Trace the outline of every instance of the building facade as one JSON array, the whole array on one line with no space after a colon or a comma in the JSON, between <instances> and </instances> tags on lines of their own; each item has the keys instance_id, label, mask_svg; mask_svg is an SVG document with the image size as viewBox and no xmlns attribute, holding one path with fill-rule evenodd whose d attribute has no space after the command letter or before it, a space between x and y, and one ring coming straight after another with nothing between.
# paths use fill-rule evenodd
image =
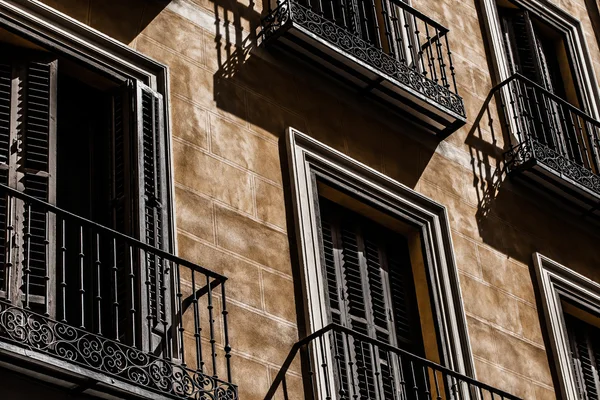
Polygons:
<instances>
[{"instance_id":1,"label":"building facade","mask_svg":"<svg viewBox=\"0 0 600 400\"><path fill-rule=\"evenodd\" d=\"M600 11L596 0L100 0L0 0L0 333L0 398L229 399L569 399L600 400L600 87Z\"/></svg>"}]
</instances>

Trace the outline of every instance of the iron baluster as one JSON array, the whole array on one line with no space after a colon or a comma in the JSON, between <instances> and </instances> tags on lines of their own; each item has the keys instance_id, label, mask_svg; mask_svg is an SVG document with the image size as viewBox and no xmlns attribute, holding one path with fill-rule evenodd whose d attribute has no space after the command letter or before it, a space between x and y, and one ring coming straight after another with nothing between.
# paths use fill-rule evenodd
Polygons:
<instances>
[{"instance_id":1,"label":"iron baluster","mask_svg":"<svg viewBox=\"0 0 600 400\"><path fill-rule=\"evenodd\" d=\"M26 252L25 257L25 267L23 271L25 280L24 287L25 285L25 309L30 310L30 275L31 271L30 267L31 249L31 206L30 202L25 204L26 210L27 221L24 236Z\"/></svg>"},{"instance_id":2,"label":"iron baluster","mask_svg":"<svg viewBox=\"0 0 600 400\"><path fill-rule=\"evenodd\" d=\"M207 275L206 279L208 292L208 305L207 307L209 315L210 341L211 349L211 354L212 362L213 376L217 376L216 347L216 342L214 328L213 302L212 295L212 284L210 279Z\"/></svg>"},{"instance_id":3,"label":"iron baluster","mask_svg":"<svg viewBox=\"0 0 600 400\"><path fill-rule=\"evenodd\" d=\"M196 361L198 370L203 371L204 364L202 357L201 331L200 324L200 318L198 306L198 301L196 288L195 275L197 275L193 272L191 273L192 293L192 301L194 321L194 333L196 352Z\"/></svg>"},{"instance_id":4,"label":"iron baluster","mask_svg":"<svg viewBox=\"0 0 600 400\"><path fill-rule=\"evenodd\" d=\"M442 395L438 379L438 372L434 370L433 371L434 383L436 398L436 400L442 400ZM481 387L478 388L481 390Z\"/></svg>"},{"instance_id":5,"label":"iron baluster","mask_svg":"<svg viewBox=\"0 0 600 400\"><path fill-rule=\"evenodd\" d=\"M435 31L435 44L437 56L437 61L440 74L440 78L442 86L447 87L449 86L446 72L444 56L443 45L441 40L441 36L446 34L441 32L436 26Z\"/></svg>"},{"instance_id":6,"label":"iron baluster","mask_svg":"<svg viewBox=\"0 0 600 400\"><path fill-rule=\"evenodd\" d=\"M96 291L97 325L97 333L102 336L102 301L101 284L102 276L100 254L100 235L96 232L95 239L95 249L96 259L95 263L96 269Z\"/></svg>"},{"instance_id":7,"label":"iron baluster","mask_svg":"<svg viewBox=\"0 0 600 400\"><path fill-rule=\"evenodd\" d=\"M67 285L66 278L66 254L67 250L66 243L66 223L65 219L61 219L61 246L60 250L61 254L61 280L60 284L61 292L61 302L62 322L67 323L66 298Z\"/></svg>"},{"instance_id":8,"label":"iron baluster","mask_svg":"<svg viewBox=\"0 0 600 400\"><path fill-rule=\"evenodd\" d=\"M48 317L50 316L49 302L51 294L50 291L50 245L49 233L50 227L50 216L49 212L44 213L45 222L44 251L45 255L44 278L44 315Z\"/></svg>"},{"instance_id":9,"label":"iron baluster","mask_svg":"<svg viewBox=\"0 0 600 400\"><path fill-rule=\"evenodd\" d=\"M379 13L377 9L377 5L376 0L371 0L371 8L372 10L371 19L373 27L373 38L369 41L377 48L382 50L382 45L379 27L378 15Z\"/></svg>"},{"instance_id":10,"label":"iron baluster","mask_svg":"<svg viewBox=\"0 0 600 400\"><path fill-rule=\"evenodd\" d=\"M79 260L79 284L80 306L80 328L85 330L85 291L85 281L84 272L85 268L84 263L85 263L84 242L84 238L83 227L79 227L79 255L78 253Z\"/></svg>"},{"instance_id":11,"label":"iron baluster","mask_svg":"<svg viewBox=\"0 0 600 400\"><path fill-rule=\"evenodd\" d=\"M415 71L418 67L418 58L416 54L414 42L413 32L411 31L410 14L408 14L406 10L402 10L403 18L404 22L404 26L406 33L408 52L411 58L408 63Z\"/></svg>"},{"instance_id":12,"label":"iron baluster","mask_svg":"<svg viewBox=\"0 0 600 400\"><path fill-rule=\"evenodd\" d=\"M177 325L178 345L179 357L183 366L186 366L184 343L184 332L185 330L183 322L183 317L184 313L183 308L183 296L181 286L181 275L179 270L176 276L176 283L177 291L176 296L178 309L177 312ZM195 271L191 271L192 275Z\"/></svg>"},{"instance_id":13,"label":"iron baluster","mask_svg":"<svg viewBox=\"0 0 600 400\"><path fill-rule=\"evenodd\" d=\"M8 245L6 263L6 272L5 276L6 294L7 300L12 304L12 286L13 258L14 234L14 229L15 219L14 210L15 204L13 196L6 194L5 193L4 197L7 201L7 220L8 222L6 230L7 241Z\"/></svg>"},{"instance_id":14,"label":"iron baluster","mask_svg":"<svg viewBox=\"0 0 600 400\"><path fill-rule=\"evenodd\" d=\"M153 348L153 340L152 335L154 315L153 316L152 297L152 271L150 266L151 262L151 255L147 253L147 252L139 257L143 260L145 267L145 272L146 302L146 313L147 313L145 317L147 326L147 339L149 348Z\"/></svg>"},{"instance_id":15,"label":"iron baluster","mask_svg":"<svg viewBox=\"0 0 600 400\"><path fill-rule=\"evenodd\" d=\"M428 66L430 73L430 77L434 82L438 83L437 73L435 69L433 50L432 47L434 39L431 36L429 30L429 26L426 22L425 25L426 42L425 42L424 46L426 46L426 52L428 60Z\"/></svg>"},{"instance_id":16,"label":"iron baluster","mask_svg":"<svg viewBox=\"0 0 600 400\"><path fill-rule=\"evenodd\" d=\"M129 262L129 269L130 307L129 314L130 312L130 323L132 346L136 348L137 338L136 319L137 315L136 306L136 279L134 263L134 251L131 245L126 245L127 253L127 259Z\"/></svg>"},{"instance_id":17,"label":"iron baluster","mask_svg":"<svg viewBox=\"0 0 600 400\"><path fill-rule=\"evenodd\" d=\"M321 354L321 367L323 372L322 372L325 380L326 400L330 400L331 398L328 369L327 360L325 353L325 350L324 339L322 335L320 338L319 336L319 346Z\"/></svg>"},{"instance_id":18,"label":"iron baluster","mask_svg":"<svg viewBox=\"0 0 600 400\"><path fill-rule=\"evenodd\" d=\"M452 59L452 53L449 46L448 37L446 33L444 33L445 42L446 46L448 59L450 74L452 79L454 92L458 91L457 90L456 76L455 69ZM444 63L440 66L445 70L446 66ZM445 87L450 88L449 84Z\"/></svg>"},{"instance_id":19,"label":"iron baluster","mask_svg":"<svg viewBox=\"0 0 600 400\"><path fill-rule=\"evenodd\" d=\"M119 271L117 261L117 243L115 237L112 240L112 284L112 297L113 313L114 333L114 337L116 341L120 341L119 322L119 306L118 287L118 283Z\"/></svg>"},{"instance_id":20,"label":"iron baluster","mask_svg":"<svg viewBox=\"0 0 600 400\"><path fill-rule=\"evenodd\" d=\"M431 395L430 388L428 383L429 381L428 371L428 367L423 365L422 369L423 375L423 386L424 384L423 391L426 400L432 400Z\"/></svg>"},{"instance_id":21,"label":"iron baluster","mask_svg":"<svg viewBox=\"0 0 600 400\"><path fill-rule=\"evenodd\" d=\"M225 354L226 366L228 381L230 382L232 381L231 374L231 346L229 342L228 323L228 316L225 286L225 281L221 281L222 309L223 322L224 338L224 350Z\"/></svg>"},{"instance_id":22,"label":"iron baluster","mask_svg":"<svg viewBox=\"0 0 600 400\"><path fill-rule=\"evenodd\" d=\"M418 49L418 50L417 54L421 65L420 73L424 75L423 76L427 77L427 70L425 67L423 56L423 46L421 45L420 38L420 34L419 23L416 17L413 13L413 21L415 32L414 31L415 37L415 43Z\"/></svg>"},{"instance_id":23,"label":"iron baluster","mask_svg":"<svg viewBox=\"0 0 600 400\"><path fill-rule=\"evenodd\" d=\"M381 11L384 29L384 36L386 41L387 53L390 54L392 58L396 59L396 55L394 39L391 30L391 17L390 12L388 8L389 4L388 0L381 0L381 7L382 11Z\"/></svg>"}]
</instances>

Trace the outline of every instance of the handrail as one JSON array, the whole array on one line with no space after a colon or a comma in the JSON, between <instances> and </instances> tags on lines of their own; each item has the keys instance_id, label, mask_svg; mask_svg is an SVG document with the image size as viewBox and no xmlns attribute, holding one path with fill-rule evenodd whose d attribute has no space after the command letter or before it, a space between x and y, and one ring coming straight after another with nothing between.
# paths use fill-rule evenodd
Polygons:
<instances>
[{"instance_id":1,"label":"handrail","mask_svg":"<svg viewBox=\"0 0 600 400\"><path fill-rule=\"evenodd\" d=\"M332 323L324 327L296 342L292 347L264 399L265 400L271 400L278 388L285 378L290 366L300 349L315 339L322 336L330 331L345 333L363 342L371 344L381 349L405 356L443 373L453 377L468 384L473 385L499 395L503 398L511 400L521 400L520 398L481 382L443 366L399 348L372 338L335 323Z\"/></svg>"},{"instance_id":2,"label":"handrail","mask_svg":"<svg viewBox=\"0 0 600 400\"><path fill-rule=\"evenodd\" d=\"M46 210L70 219L75 220L88 227L93 228L110 235L123 240L155 255L169 260L215 279L220 283L224 282L228 279L222 275L186 260L168 252L157 248L132 237L92 221L70 212L59 208L49 203L31 196L8 186L0 184L0 192L6 192L12 196L16 197L38 206L42 207Z\"/></svg>"},{"instance_id":3,"label":"handrail","mask_svg":"<svg viewBox=\"0 0 600 400\"><path fill-rule=\"evenodd\" d=\"M584 111L578 108L559 96L551 92L532 80L519 73L514 73L513 75L501 82L491 88L473 125L475 126L479 122L491 100L497 91L514 80L519 80L524 82L543 92L547 96L566 107L571 111L588 120L593 124L600 127L600 121L597 120Z\"/></svg>"},{"instance_id":4,"label":"handrail","mask_svg":"<svg viewBox=\"0 0 600 400\"><path fill-rule=\"evenodd\" d=\"M391 0L391 2L400 7L427 23L431 25L445 34L449 32L450 30L441 24L427 16L421 12L417 10L409 4L401 0Z\"/></svg>"}]
</instances>

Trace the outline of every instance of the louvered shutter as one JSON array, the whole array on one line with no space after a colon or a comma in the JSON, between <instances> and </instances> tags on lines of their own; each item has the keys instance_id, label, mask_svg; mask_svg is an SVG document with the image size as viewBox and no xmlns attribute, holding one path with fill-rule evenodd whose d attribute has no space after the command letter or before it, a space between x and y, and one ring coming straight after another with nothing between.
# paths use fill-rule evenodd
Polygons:
<instances>
[{"instance_id":1,"label":"louvered shutter","mask_svg":"<svg viewBox=\"0 0 600 400\"><path fill-rule=\"evenodd\" d=\"M25 96L23 115L24 127L22 154L23 176L21 180L26 194L52 204L56 202L55 172L56 168L56 121L55 117L56 97L57 62L31 62L27 64L24 84ZM23 279L29 283L29 293L25 293L25 307L30 302L44 304L43 313L52 313L55 275L50 269L54 263L53 236L49 229L55 225L53 215L37 207L28 208L26 204L23 213L23 246L24 258Z\"/></svg>"},{"instance_id":2,"label":"louvered shutter","mask_svg":"<svg viewBox=\"0 0 600 400\"><path fill-rule=\"evenodd\" d=\"M150 245L163 250L168 249L166 230L166 175L163 99L161 95L141 83L136 84L136 139L137 151L138 207L140 226L140 239ZM158 334L166 334L166 330L169 323L170 307L168 292L170 285L167 272L168 265L166 261L155 254L146 253L142 262L142 282L146 282L143 289L142 299L143 307L152 317L154 327Z\"/></svg>"},{"instance_id":3,"label":"louvered shutter","mask_svg":"<svg viewBox=\"0 0 600 400\"><path fill-rule=\"evenodd\" d=\"M56 107L57 61L44 54L32 53L14 61L0 66L0 183L16 188L35 198L52 203L56 201L56 164L54 155L56 148ZM55 277L52 269L55 252L52 228L55 224L54 217L38 207L33 207L18 199L9 204L3 195L0 199L0 228L4 235L0 249L0 256L2 260L0 289L8 300L41 313L54 316ZM13 248L8 248L8 243L13 243ZM9 225L15 229L8 230Z\"/></svg>"},{"instance_id":4,"label":"louvered shutter","mask_svg":"<svg viewBox=\"0 0 600 400\"><path fill-rule=\"evenodd\" d=\"M133 129L132 120L131 103L134 99L132 95L133 83L127 82L112 93L112 102L111 131L109 147L110 178L109 182L110 204L110 218L111 228L129 236L136 237L137 235L132 217L134 208L133 201L133 188L135 176L132 172L133 148L132 136ZM117 281L115 286L111 288L112 299L118 303L117 315L110 319L113 323L112 331L121 342L133 345L139 339L132 336L139 330L138 322L133 320L131 310L139 309L139 290L136 286L132 287L129 275L132 270L137 275L138 265L131 265L127 247L125 241L119 240L114 244L114 258L117 268Z\"/></svg>"},{"instance_id":5,"label":"louvered shutter","mask_svg":"<svg viewBox=\"0 0 600 400\"><path fill-rule=\"evenodd\" d=\"M570 344L573 368L580 399L585 400L598 400L600 392L600 381L599 377L600 363L600 329L586 323L572 316L566 315L565 318Z\"/></svg>"},{"instance_id":6,"label":"louvered shutter","mask_svg":"<svg viewBox=\"0 0 600 400\"><path fill-rule=\"evenodd\" d=\"M510 66L513 73L517 72L536 82L540 81L538 62L538 58L536 54L537 46L535 36L528 13L523 11L506 11L502 17L503 21L505 51L511 64Z\"/></svg>"},{"instance_id":7,"label":"louvered shutter","mask_svg":"<svg viewBox=\"0 0 600 400\"><path fill-rule=\"evenodd\" d=\"M9 64L0 64L0 184L4 185L8 185L10 151L11 135L11 102L12 80L12 66ZM0 196L0 230L3 234L0 238L0 291L3 297L7 296L8 271L6 267L7 253L7 245L10 239L7 235L11 234L7 230L8 207L6 194L2 193Z\"/></svg>"},{"instance_id":8,"label":"louvered shutter","mask_svg":"<svg viewBox=\"0 0 600 400\"><path fill-rule=\"evenodd\" d=\"M357 332L389 344L402 347L414 353L422 354L422 347L414 332L420 332L418 319L410 309L416 307L415 293L407 288L412 280L409 263L398 254L397 247L407 250L402 238L322 198L320 202L324 272L327 284L327 299L332 322L339 323ZM389 398L396 397L394 392L400 390L400 382L407 384L411 377L401 378L399 362L384 351L357 340L351 340L350 350L343 338L336 337L334 341L336 364L340 380L340 397L350 396L352 392L362 398ZM356 387L350 387L349 382L357 382ZM350 372L349 364L357 366ZM378 387L383 387L383 393L379 392Z\"/></svg>"}]
</instances>

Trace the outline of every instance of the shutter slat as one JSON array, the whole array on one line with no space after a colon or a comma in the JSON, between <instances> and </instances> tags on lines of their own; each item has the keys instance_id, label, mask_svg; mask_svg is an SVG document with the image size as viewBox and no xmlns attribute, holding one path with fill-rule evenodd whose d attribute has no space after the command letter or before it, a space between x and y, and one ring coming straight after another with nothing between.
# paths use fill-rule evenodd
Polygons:
<instances>
[{"instance_id":1,"label":"shutter slat","mask_svg":"<svg viewBox=\"0 0 600 400\"><path fill-rule=\"evenodd\" d=\"M26 194L46 202L50 201L49 195L50 185L48 175L44 176L37 175L35 171L50 173L49 167L50 145L49 139L54 121L50 117L50 103L56 100L51 98L54 88L56 78L52 73L51 63L29 63L26 70L25 87L24 122L25 131L23 159L26 170L23 182ZM46 213L33 208L30 214L24 209L24 227L30 226L30 249L29 254L25 251L25 262L29 262L30 268L29 280L30 284L29 295L45 297L46 293L45 285L50 272L46 263L46 254L48 250L45 243L48 234L47 230Z\"/></svg>"}]
</instances>

